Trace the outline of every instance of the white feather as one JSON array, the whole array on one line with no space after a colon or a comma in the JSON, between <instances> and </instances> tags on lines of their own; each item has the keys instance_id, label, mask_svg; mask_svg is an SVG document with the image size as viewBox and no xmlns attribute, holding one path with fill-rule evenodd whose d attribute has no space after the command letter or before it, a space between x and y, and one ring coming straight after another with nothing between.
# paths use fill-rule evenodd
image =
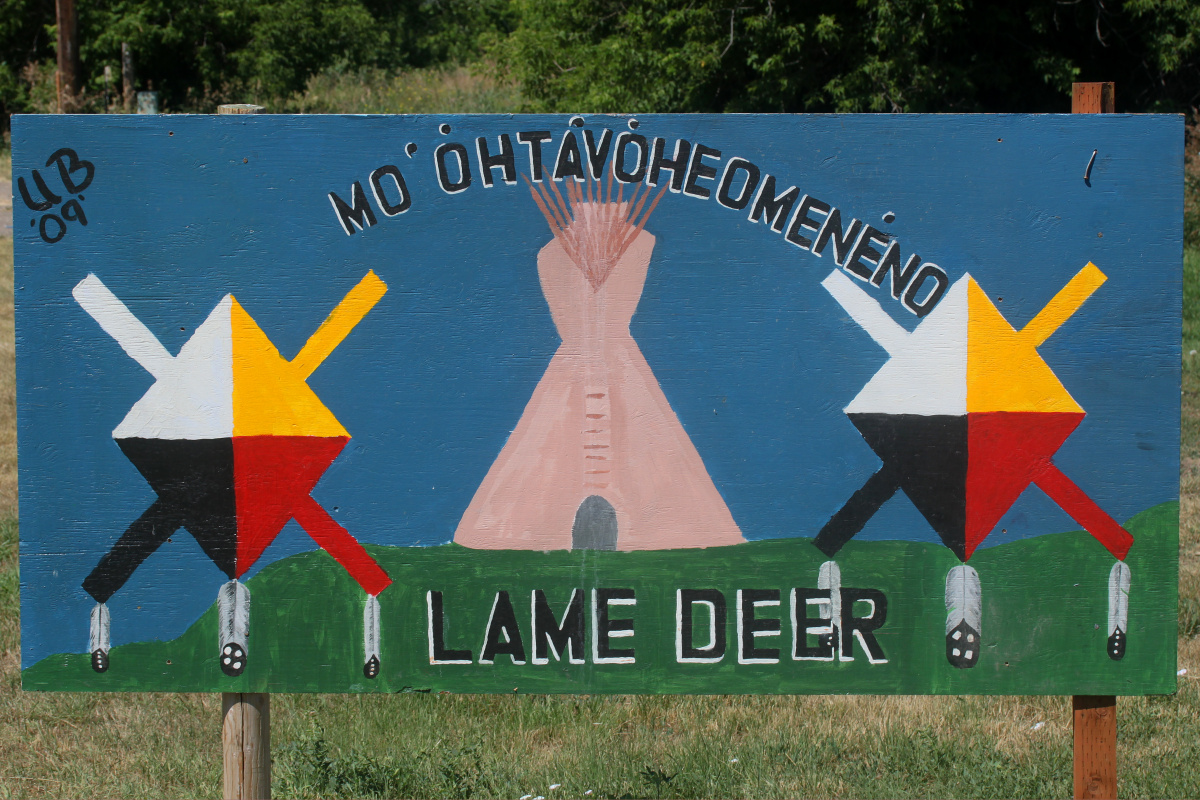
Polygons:
<instances>
[{"instance_id":1,"label":"white feather","mask_svg":"<svg viewBox=\"0 0 1200 800\"><path fill-rule=\"evenodd\" d=\"M244 650L248 651L248 636L250 605L250 594L246 586L237 580L231 580L223 585L218 597L219 635L219 647L233 642L241 645Z\"/></svg>"},{"instance_id":2,"label":"white feather","mask_svg":"<svg viewBox=\"0 0 1200 800\"><path fill-rule=\"evenodd\" d=\"M111 620L109 611L105 604L97 603L90 614L89 637L89 647L88 652L94 652L98 650L107 653L111 647Z\"/></svg>"},{"instance_id":3,"label":"white feather","mask_svg":"<svg viewBox=\"0 0 1200 800\"><path fill-rule=\"evenodd\" d=\"M1108 631L1110 635L1119 628L1123 632L1128 632L1128 599L1131 582L1131 572L1128 566L1123 562L1118 561L1111 569L1109 579Z\"/></svg>"},{"instance_id":4,"label":"white feather","mask_svg":"<svg viewBox=\"0 0 1200 800\"><path fill-rule=\"evenodd\" d=\"M368 595L364 611L364 643L365 661L369 661L372 656L379 658L380 654L380 606L377 597Z\"/></svg>"},{"instance_id":5,"label":"white feather","mask_svg":"<svg viewBox=\"0 0 1200 800\"><path fill-rule=\"evenodd\" d=\"M982 617L982 598L981 585L978 573L972 568L964 564L952 568L947 575L946 582L945 600L947 613L946 624L946 634L950 633L963 620L978 633L982 633L981 621Z\"/></svg>"},{"instance_id":6,"label":"white feather","mask_svg":"<svg viewBox=\"0 0 1200 800\"><path fill-rule=\"evenodd\" d=\"M830 592L830 599L828 604L830 625L835 631L840 624L841 612L840 581L840 569L837 563L831 560L823 563L819 570L818 589ZM840 641L834 645L840 650Z\"/></svg>"}]
</instances>

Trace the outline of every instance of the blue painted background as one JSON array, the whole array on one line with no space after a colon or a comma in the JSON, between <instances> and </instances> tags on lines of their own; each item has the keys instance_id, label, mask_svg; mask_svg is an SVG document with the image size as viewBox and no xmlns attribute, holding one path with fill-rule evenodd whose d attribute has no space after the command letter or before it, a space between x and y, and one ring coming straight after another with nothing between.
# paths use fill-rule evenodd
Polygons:
<instances>
[{"instance_id":1,"label":"blue painted background","mask_svg":"<svg viewBox=\"0 0 1200 800\"><path fill-rule=\"evenodd\" d=\"M40 239L19 196L15 206L23 666L62 650L84 650L91 602L79 582L155 496L112 441L111 432L153 381L71 300L71 287L92 271L175 353L224 294L232 292L289 359L361 275L373 268L390 286L387 295L309 381L354 438L313 494L360 542L422 546L446 543L559 344L536 275L536 254L551 235L523 182L447 195L436 186L435 145L512 134L521 172L529 164L515 132L546 128L560 139L569 117L38 116L13 119L14 180L40 168L58 147L69 146L97 166L83 205L89 222L51 246ZM1058 453L1055 463L1118 520L1178 495L1183 122L1170 116L646 116L638 116L642 135L689 139L750 160L779 179L899 237L903 249L946 268L952 281L969 271L1019 329L1090 259L1109 280L1039 351L1089 416ZM746 538L811 537L878 466L878 460L841 411L887 358L819 285L834 266L710 199L667 194L646 226L658 239L632 332ZM181 634L210 605L224 576L182 532L147 561L112 601L114 644ZM327 200L386 163L401 167L413 196L412 210L347 237ZM1079 527L1039 491L1029 489L983 546ZM867 526L860 538L936 541L935 533L900 493ZM258 562L258 568L315 544L292 522ZM588 127L625 131L627 117L585 116ZM872 292L906 328L917 319L881 292ZM1089 187L1082 176L1092 150L1098 151Z\"/></svg>"}]
</instances>

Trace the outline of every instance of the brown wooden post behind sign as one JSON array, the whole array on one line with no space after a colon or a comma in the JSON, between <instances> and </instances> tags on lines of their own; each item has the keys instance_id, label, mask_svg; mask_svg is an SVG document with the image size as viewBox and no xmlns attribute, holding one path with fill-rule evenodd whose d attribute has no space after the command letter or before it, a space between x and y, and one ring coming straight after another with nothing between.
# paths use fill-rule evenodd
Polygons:
<instances>
[{"instance_id":1,"label":"brown wooden post behind sign","mask_svg":"<svg viewBox=\"0 0 1200 800\"><path fill-rule=\"evenodd\" d=\"M1074 798L1117 798L1116 731L1116 697L1077 695L1072 697L1074 743ZM1074 83L1072 89L1072 113L1115 113L1115 84L1111 82Z\"/></svg>"},{"instance_id":2,"label":"brown wooden post behind sign","mask_svg":"<svg viewBox=\"0 0 1200 800\"><path fill-rule=\"evenodd\" d=\"M75 0L57 0L56 7L57 36L58 100L58 109L60 113L69 113L74 111L78 100L79 88L79 59L77 35L77 19Z\"/></svg>"},{"instance_id":3,"label":"brown wooden post behind sign","mask_svg":"<svg viewBox=\"0 0 1200 800\"><path fill-rule=\"evenodd\" d=\"M1115 84L1111 82L1100 82L1098 83L1074 83L1072 94L1072 113L1115 113Z\"/></svg>"},{"instance_id":4,"label":"brown wooden post behind sign","mask_svg":"<svg viewBox=\"0 0 1200 800\"><path fill-rule=\"evenodd\" d=\"M270 712L269 693L240 693L224 692L222 696L223 797L227 800L269 800L271 787L270 770ZM262 107L248 104L219 105L218 114L256 114Z\"/></svg>"}]
</instances>

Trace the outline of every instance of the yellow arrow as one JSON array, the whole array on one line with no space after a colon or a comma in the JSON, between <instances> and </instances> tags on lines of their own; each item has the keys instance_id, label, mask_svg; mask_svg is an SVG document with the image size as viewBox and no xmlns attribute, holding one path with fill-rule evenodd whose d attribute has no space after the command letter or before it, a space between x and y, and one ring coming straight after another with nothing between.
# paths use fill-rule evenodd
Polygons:
<instances>
[{"instance_id":1,"label":"yellow arrow","mask_svg":"<svg viewBox=\"0 0 1200 800\"><path fill-rule=\"evenodd\" d=\"M1022 337L1031 341L1034 347L1039 346L1075 313L1084 302L1106 281L1106 276L1090 261L1081 271L1074 276L1020 332Z\"/></svg>"},{"instance_id":2,"label":"yellow arrow","mask_svg":"<svg viewBox=\"0 0 1200 800\"><path fill-rule=\"evenodd\" d=\"M307 379L386 293L388 287L373 271L369 271L335 308L329 316L313 334L291 363L296 368L303 379Z\"/></svg>"}]
</instances>

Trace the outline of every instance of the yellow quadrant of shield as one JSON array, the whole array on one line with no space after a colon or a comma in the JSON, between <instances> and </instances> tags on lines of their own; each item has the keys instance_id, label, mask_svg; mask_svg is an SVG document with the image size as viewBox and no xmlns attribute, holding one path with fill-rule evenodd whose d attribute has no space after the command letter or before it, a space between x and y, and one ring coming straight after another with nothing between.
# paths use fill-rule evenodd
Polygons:
<instances>
[{"instance_id":1,"label":"yellow quadrant of shield","mask_svg":"<svg viewBox=\"0 0 1200 800\"><path fill-rule=\"evenodd\" d=\"M1103 273L1089 262L1046 306L1021 332L1014 329L972 278L968 285L968 302L967 412L1084 412L1037 352L1037 347L1068 319L1105 280Z\"/></svg>"},{"instance_id":2,"label":"yellow quadrant of shield","mask_svg":"<svg viewBox=\"0 0 1200 800\"><path fill-rule=\"evenodd\" d=\"M292 363L284 359L262 330L234 298L231 310L233 401L233 436L304 436L327 437L350 435L305 382L306 375Z\"/></svg>"},{"instance_id":3,"label":"yellow quadrant of shield","mask_svg":"<svg viewBox=\"0 0 1200 800\"><path fill-rule=\"evenodd\" d=\"M331 313L291 362L285 360L258 325L236 300L232 298L231 323L233 370L233 436L310 436L317 437L346 436L350 435L306 383L306 379L333 351L386 293L388 287L373 271L369 271Z\"/></svg>"}]
</instances>

